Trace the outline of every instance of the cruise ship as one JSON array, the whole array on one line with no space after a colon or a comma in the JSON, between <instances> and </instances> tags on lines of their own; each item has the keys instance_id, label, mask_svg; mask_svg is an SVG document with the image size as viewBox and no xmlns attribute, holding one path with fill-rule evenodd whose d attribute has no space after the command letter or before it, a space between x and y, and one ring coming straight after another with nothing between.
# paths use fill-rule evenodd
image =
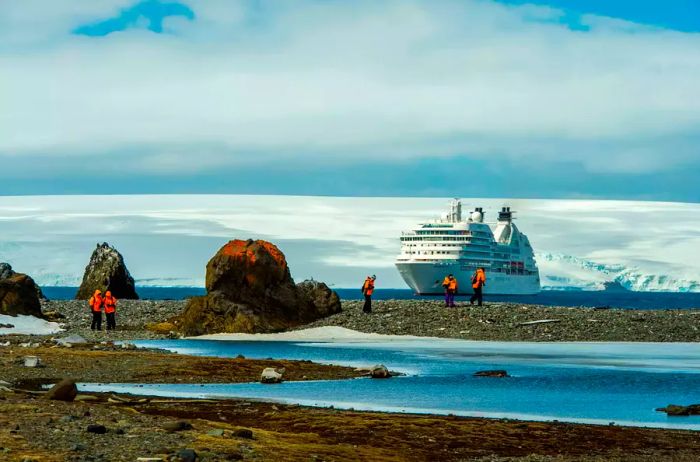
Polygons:
<instances>
[{"instance_id":1,"label":"cruise ship","mask_svg":"<svg viewBox=\"0 0 700 462\"><path fill-rule=\"evenodd\" d=\"M460 294L472 293L471 278L478 266L485 269L487 280L483 293L511 295L536 294L540 291L539 273L532 248L526 235L520 232L513 222L513 212L508 206L501 209L495 223L486 224L484 208L476 208L463 219L461 201L456 199L451 202L449 212L440 219L420 224L411 230L401 233L401 252L396 261L396 266L405 282L419 295L443 294L442 280L451 272L458 281Z\"/></svg>"}]
</instances>

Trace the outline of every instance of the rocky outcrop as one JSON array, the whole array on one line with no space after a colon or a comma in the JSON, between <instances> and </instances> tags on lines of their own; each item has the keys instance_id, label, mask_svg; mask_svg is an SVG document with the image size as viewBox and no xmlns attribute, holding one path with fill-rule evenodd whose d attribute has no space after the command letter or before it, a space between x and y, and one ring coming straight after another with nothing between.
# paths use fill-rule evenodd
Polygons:
<instances>
[{"instance_id":1,"label":"rocky outcrop","mask_svg":"<svg viewBox=\"0 0 700 462\"><path fill-rule=\"evenodd\" d=\"M98 244L90 259L85 271L81 285L76 295L76 299L85 300L89 299L93 294L95 290L101 290L103 293L108 290L112 292L112 295L118 299L138 299L133 278L130 274L124 262L122 255L113 247L106 243Z\"/></svg>"},{"instance_id":2,"label":"rocky outcrop","mask_svg":"<svg viewBox=\"0 0 700 462\"><path fill-rule=\"evenodd\" d=\"M494 377L501 378L510 377L506 370L481 370L483 371L478 371L473 374L474 376L479 377Z\"/></svg>"},{"instance_id":3,"label":"rocky outcrop","mask_svg":"<svg viewBox=\"0 0 700 462\"><path fill-rule=\"evenodd\" d=\"M13 269L9 263L0 262L0 280L9 278L16 275L22 273L16 273ZM46 299L46 298L38 285L32 280L39 299Z\"/></svg>"},{"instance_id":4,"label":"rocky outcrop","mask_svg":"<svg viewBox=\"0 0 700 462\"><path fill-rule=\"evenodd\" d=\"M341 311L339 297L324 284L310 281L295 285L290 273L284 254L274 245L266 241L234 240L223 246L207 264L206 275L207 296L191 298L184 312L172 321L185 335L198 335L222 332L275 332L303 324Z\"/></svg>"},{"instance_id":5,"label":"rocky outcrop","mask_svg":"<svg viewBox=\"0 0 700 462\"><path fill-rule=\"evenodd\" d=\"M669 416L683 416L700 415L700 404L696 404L685 406L670 404L664 408L657 408L656 410L661 412L665 412Z\"/></svg>"},{"instance_id":6,"label":"rocky outcrop","mask_svg":"<svg viewBox=\"0 0 700 462\"><path fill-rule=\"evenodd\" d=\"M19 273L15 273L9 277L0 279L0 314L15 316L18 315L30 315L38 317L42 317L40 300L37 291L37 287L32 278L24 274Z\"/></svg>"}]
</instances>

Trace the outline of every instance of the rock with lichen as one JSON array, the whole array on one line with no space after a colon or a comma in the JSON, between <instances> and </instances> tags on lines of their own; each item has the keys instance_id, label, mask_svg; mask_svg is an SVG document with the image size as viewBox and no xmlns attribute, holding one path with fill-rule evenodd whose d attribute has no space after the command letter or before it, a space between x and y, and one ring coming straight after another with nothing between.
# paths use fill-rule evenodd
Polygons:
<instances>
[{"instance_id":1,"label":"rock with lichen","mask_svg":"<svg viewBox=\"0 0 700 462\"><path fill-rule=\"evenodd\" d=\"M76 295L75 299L85 300L89 299L93 294L95 290L106 291L111 291L113 296L119 299L138 299L133 278L130 274L126 266L122 255L113 247L106 243L102 243L97 245L85 270L82 282Z\"/></svg>"},{"instance_id":2,"label":"rock with lichen","mask_svg":"<svg viewBox=\"0 0 700 462\"><path fill-rule=\"evenodd\" d=\"M207 295L190 299L184 312L172 321L185 335L198 335L222 332L275 332L303 324L340 311L340 303L337 295L324 286L308 285L297 286L292 279L284 254L272 243L261 240L233 240L224 245L207 264L206 275Z\"/></svg>"}]
</instances>

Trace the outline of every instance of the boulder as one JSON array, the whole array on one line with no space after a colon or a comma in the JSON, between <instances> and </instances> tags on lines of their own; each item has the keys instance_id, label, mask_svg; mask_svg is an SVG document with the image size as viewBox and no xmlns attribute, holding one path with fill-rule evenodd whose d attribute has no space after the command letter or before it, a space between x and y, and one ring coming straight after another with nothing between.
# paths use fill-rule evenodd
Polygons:
<instances>
[{"instance_id":1,"label":"boulder","mask_svg":"<svg viewBox=\"0 0 700 462\"><path fill-rule=\"evenodd\" d=\"M506 370L481 370L483 371L478 371L473 374L474 376L479 377L496 377L500 378L509 377L509 376Z\"/></svg>"},{"instance_id":2,"label":"boulder","mask_svg":"<svg viewBox=\"0 0 700 462\"><path fill-rule=\"evenodd\" d=\"M296 285L291 277L284 254L273 244L260 240L233 240L224 245L208 263L206 270L206 296L191 298L182 314L171 321L186 335L199 335L223 332L244 332L249 333L276 332L307 323L340 311L340 302L336 294L324 284L311 281Z\"/></svg>"},{"instance_id":3,"label":"boulder","mask_svg":"<svg viewBox=\"0 0 700 462\"><path fill-rule=\"evenodd\" d=\"M95 290L99 290L104 293L108 290L112 292L112 295L118 299L138 299L133 278L130 274L124 262L122 255L113 247L106 243L102 243L97 245L85 270L82 282L76 295L76 299L85 300L89 299L93 294Z\"/></svg>"},{"instance_id":4,"label":"boulder","mask_svg":"<svg viewBox=\"0 0 700 462\"><path fill-rule=\"evenodd\" d=\"M386 367L386 366L379 364L381 365L376 365L372 367L369 371L369 374L371 378L389 378L392 376L390 372Z\"/></svg>"},{"instance_id":5,"label":"boulder","mask_svg":"<svg viewBox=\"0 0 700 462\"><path fill-rule=\"evenodd\" d=\"M341 311L341 304L340 299L337 293L329 288L325 283L313 280L306 280L296 285L303 299L309 300L312 304L316 313L321 317L326 317Z\"/></svg>"},{"instance_id":6,"label":"boulder","mask_svg":"<svg viewBox=\"0 0 700 462\"><path fill-rule=\"evenodd\" d=\"M71 379L64 379L55 385L44 395L46 399L70 402L74 401L78 393L78 392L75 380Z\"/></svg>"},{"instance_id":7,"label":"boulder","mask_svg":"<svg viewBox=\"0 0 700 462\"><path fill-rule=\"evenodd\" d=\"M274 368L266 368L262 371L260 382L266 384L274 384L283 382L283 377L284 369L279 371Z\"/></svg>"},{"instance_id":8,"label":"boulder","mask_svg":"<svg viewBox=\"0 0 700 462\"><path fill-rule=\"evenodd\" d=\"M0 279L0 314L15 316L18 315L30 315L38 317L42 317L41 306L36 285L32 278L24 274L19 273L15 273L11 276Z\"/></svg>"},{"instance_id":9,"label":"boulder","mask_svg":"<svg viewBox=\"0 0 700 462\"><path fill-rule=\"evenodd\" d=\"M17 273L14 271L9 263L0 262L0 280L10 278L16 275L22 273ZM29 278L33 284L37 294L38 298L45 300L46 298L40 288L33 280L34 279Z\"/></svg>"}]
</instances>

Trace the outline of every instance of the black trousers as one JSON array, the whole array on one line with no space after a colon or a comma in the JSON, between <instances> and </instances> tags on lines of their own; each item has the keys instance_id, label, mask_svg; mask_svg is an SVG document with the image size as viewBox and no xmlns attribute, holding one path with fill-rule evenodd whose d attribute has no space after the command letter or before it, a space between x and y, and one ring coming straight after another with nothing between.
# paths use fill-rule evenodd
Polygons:
<instances>
[{"instance_id":1,"label":"black trousers","mask_svg":"<svg viewBox=\"0 0 700 462\"><path fill-rule=\"evenodd\" d=\"M472 289L474 290L474 294L472 295L470 299L470 303L473 305L474 301L478 301L478 306L482 306L483 302L483 296L482 292L483 288L481 287L480 287Z\"/></svg>"},{"instance_id":2,"label":"black trousers","mask_svg":"<svg viewBox=\"0 0 700 462\"><path fill-rule=\"evenodd\" d=\"M363 308L363 312L368 313L372 312L371 311L371 295L365 295L365 302Z\"/></svg>"},{"instance_id":3,"label":"black trousers","mask_svg":"<svg viewBox=\"0 0 700 462\"><path fill-rule=\"evenodd\" d=\"M116 328L115 315L114 311L113 313L106 313L106 320L107 324L106 329L108 330L112 330Z\"/></svg>"},{"instance_id":4,"label":"black trousers","mask_svg":"<svg viewBox=\"0 0 700 462\"><path fill-rule=\"evenodd\" d=\"M100 311L93 311L92 314L92 318L91 329L94 330L101 330L102 322L102 312Z\"/></svg>"}]
</instances>

